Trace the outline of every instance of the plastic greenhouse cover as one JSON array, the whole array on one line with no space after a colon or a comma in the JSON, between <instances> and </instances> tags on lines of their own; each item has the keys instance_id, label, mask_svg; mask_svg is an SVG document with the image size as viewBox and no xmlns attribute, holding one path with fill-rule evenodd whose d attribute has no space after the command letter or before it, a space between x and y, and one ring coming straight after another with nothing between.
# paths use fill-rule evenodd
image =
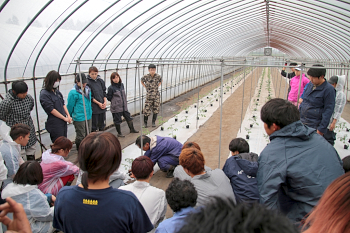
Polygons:
<instances>
[{"instance_id":1,"label":"plastic greenhouse cover","mask_svg":"<svg viewBox=\"0 0 350 233\"><path fill-rule=\"evenodd\" d=\"M48 71L54 69L63 74L76 72L76 65L71 63L78 58L87 60L100 59L118 59L164 57L202 57L245 56L253 51L270 46L279 50L288 56L321 59L336 59L342 61L348 61L350 57L350 34L348 28L350 28L350 3L343 1L279 0L274 1L252 0L237 1L227 0L184 1L176 0L164 1L143 0L123 0L119 1L103 0L62 0L56 1L30 0L26 1L12 0L3 2L0 17L1 42L0 69L0 80L4 80L5 76L9 80L21 77L45 76ZM100 65L100 69L113 69L117 64ZM81 69L86 70L89 65L85 64Z\"/></svg>"}]
</instances>

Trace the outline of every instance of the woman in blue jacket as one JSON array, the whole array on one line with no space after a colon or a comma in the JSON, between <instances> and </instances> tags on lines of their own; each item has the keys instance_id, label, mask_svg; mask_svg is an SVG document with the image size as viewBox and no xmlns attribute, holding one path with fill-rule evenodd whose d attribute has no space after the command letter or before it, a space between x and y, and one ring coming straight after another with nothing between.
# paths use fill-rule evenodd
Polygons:
<instances>
[{"instance_id":1,"label":"woman in blue jacket","mask_svg":"<svg viewBox=\"0 0 350 233\"><path fill-rule=\"evenodd\" d=\"M107 98L111 103L110 106L110 110L113 116L113 121L115 125L116 129L118 133L117 137L125 137L121 132L120 124L122 123L122 117L123 115L130 129L130 133L137 133L139 132L134 129L133 123L133 119L130 114L127 107L127 100L123 83L118 73L117 72L113 72L110 77L111 81L111 86L108 87Z\"/></svg>"},{"instance_id":2,"label":"woman in blue jacket","mask_svg":"<svg viewBox=\"0 0 350 233\"><path fill-rule=\"evenodd\" d=\"M46 120L45 127L50 134L51 141L54 142L58 137L62 136L67 137L67 122L70 123L73 121L65 105L62 93L58 89L60 83L61 77L59 73L53 70L47 74L44 80L44 84L43 88L40 93L40 101L41 105L45 111L48 115L47 122Z\"/></svg>"},{"instance_id":3,"label":"woman in blue jacket","mask_svg":"<svg viewBox=\"0 0 350 233\"><path fill-rule=\"evenodd\" d=\"M69 112L73 119L73 124L75 128L76 133L76 137L75 142L77 150L79 150L79 146L81 142L91 131L91 120L92 116L91 97L91 90L87 84L87 80L85 74L81 73L82 74L77 74L75 80L75 84L71 91L69 92L68 97L68 101L67 108ZM82 82L80 82L80 76L81 76ZM82 101L84 97L84 102ZM82 85L83 91L81 88Z\"/></svg>"}]
</instances>

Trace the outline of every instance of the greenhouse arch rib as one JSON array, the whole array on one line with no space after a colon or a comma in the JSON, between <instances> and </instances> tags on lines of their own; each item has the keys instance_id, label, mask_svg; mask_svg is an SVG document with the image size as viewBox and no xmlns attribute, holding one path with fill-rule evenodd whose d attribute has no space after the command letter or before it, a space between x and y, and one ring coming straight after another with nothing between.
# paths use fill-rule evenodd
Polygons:
<instances>
[{"instance_id":1,"label":"greenhouse arch rib","mask_svg":"<svg viewBox=\"0 0 350 233\"><path fill-rule=\"evenodd\" d=\"M7 70L10 59L17 45L21 39L24 34L30 26L41 13L41 12L45 10L47 6L48 6L54 1L52 0L51 0L45 4L36 14L30 21L23 30L17 39L12 48L7 58L4 69L4 81L7 82ZM5 89L7 93L7 85L5 85Z\"/></svg>"},{"instance_id":2,"label":"greenhouse arch rib","mask_svg":"<svg viewBox=\"0 0 350 233\"><path fill-rule=\"evenodd\" d=\"M129 10L133 7L137 5L138 3L142 2L142 0L138 0L138 1L134 3L134 4L130 6L119 14L112 20L101 29L100 30L90 41L85 47L83 51L81 53L79 57L82 57L86 50L89 46L96 38L98 36L99 36L102 31L118 18ZM123 29L127 26L124 26L123 28L118 31L118 33ZM75 73L77 69L77 64L75 67ZM73 63L74 58L73 56L71 63L72 61ZM107 41L106 44L108 43ZM76 55L78 52L75 54Z\"/></svg>"},{"instance_id":3,"label":"greenhouse arch rib","mask_svg":"<svg viewBox=\"0 0 350 233\"><path fill-rule=\"evenodd\" d=\"M182 43L184 41L183 40L188 39L185 37L186 38L181 38L181 34L187 33L185 32L193 29L192 27L196 27L195 29L197 29L201 27L195 24L195 22L201 20L203 21L203 17L198 17L185 25L183 26L191 25L189 24L194 24L194 25L186 28L182 27L183 28L181 31L177 31L177 33L171 34L172 38L164 45L161 47L155 55L155 57L158 55L159 51L163 50L163 49L167 44L171 44L174 45L178 43ZM161 57L174 57L172 53L172 55L168 55L171 53L168 50L170 49L170 45L160 56ZM231 13L230 12L222 16L219 16L223 13L222 12L214 14L214 16L218 16L218 18L223 17L227 15L234 17L235 16ZM206 19L205 17L205 20L212 20L213 15L208 15ZM169 37L166 37L166 38L159 42L154 48L155 48L159 45L166 39ZM235 7L234 5L233 7L223 12L226 12L231 9L234 9ZM254 9L249 9L245 11L254 11ZM208 13L213 13L217 11L215 10L214 10ZM167 55L163 55L167 52L169 53ZM190 57L191 55L187 56L182 56L185 57ZM175 41L171 41L175 39L178 39ZM218 22L215 22L211 24L214 24ZM255 5L259 5L258 3ZM171 52L173 50L172 48ZM201 23L204 24L206 23ZM178 41L181 40L182 40L182 41Z\"/></svg>"},{"instance_id":4,"label":"greenhouse arch rib","mask_svg":"<svg viewBox=\"0 0 350 233\"><path fill-rule=\"evenodd\" d=\"M41 48L35 60L33 68L33 77L35 77L35 70L37 62L42 52L46 45L49 41L51 38L67 19L69 19L71 16L72 15L85 4L89 1L87 0L86 0L83 2L72 11L68 16L63 19L61 23L57 26L47 39Z\"/></svg>"},{"instance_id":5,"label":"greenhouse arch rib","mask_svg":"<svg viewBox=\"0 0 350 233\"><path fill-rule=\"evenodd\" d=\"M117 3L121 1L119 0L118 0L114 2L104 10L100 13L84 27L78 34L71 42L63 54L58 65L57 71L59 72L60 70L61 65L64 58L68 51L80 35L94 22L102 15ZM69 67L68 68L69 70Z\"/></svg>"}]
</instances>

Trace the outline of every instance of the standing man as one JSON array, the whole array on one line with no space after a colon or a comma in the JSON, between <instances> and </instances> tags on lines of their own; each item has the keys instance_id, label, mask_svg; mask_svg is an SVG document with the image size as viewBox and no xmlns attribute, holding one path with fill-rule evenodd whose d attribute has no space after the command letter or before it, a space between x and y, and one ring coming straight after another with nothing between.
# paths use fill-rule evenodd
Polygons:
<instances>
[{"instance_id":1,"label":"standing man","mask_svg":"<svg viewBox=\"0 0 350 233\"><path fill-rule=\"evenodd\" d=\"M322 68L324 66L316 64L312 66L317 68L310 68L307 73L311 82L313 85L309 84L304 91L303 100L301 104L299 109L301 122L306 125L317 130L317 133L323 136L327 132L327 128L334 110L335 104L336 93L334 87L325 80L326 69Z\"/></svg>"},{"instance_id":2,"label":"standing man","mask_svg":"<svg viewBox=\"0 0 350 233\"><path fill-rule=\"evenodd\" d=\"M295 75L295 68L293 67L289 68L292 70L292 73L286 73L286 67L283 67L281 73L281 74L283 77L287 77L289 80L289 85L287 97L288 100L289 93L291 89L290 83L291 77L292 79ZM296 66L299 64L295 63L291 62L293 63L290 63L290 66ZM287 65L287 63L284 64Z\"/></svg>"},{"instance_id":3,"label":"standing man","mask_svg":"<svg viewBox=\"0 0 350 233\"><path fill-rule=\"evenodd\" d=\"M147 92L146 97L144 112L144 127L147 128L148 115L149 116L153 111L152 126L152 127L156 127L155 122L157 118L157 114L159 113L160 99L160 94L158 89L161 84L162 80L161 76L160 75L156 73L156 67L153 63L148 66L149 74L145 75L141 78L141 84L145 87Z\"/></svg>"},{"instance_id":4,"label":"standing man","mask_svg":"<svg viewBox=\"0 0 350 233\"><path fill-rule=\"evenodd\" d=\"M24 160L35 160L36 144L37 140L35 132L35 128L31 116L31 112L34 106L34 100L31 95L27 94L28 90L27 84L23 81L16 81L12 83L12 89L8 91L4 100L0 104L0 120L5 121L8 126L11 127L19 123L27 125L30 127L30 132L29 141L27 145L21 147L21 155Z\"/></svg>"},{"instance_id":5,"label":"standing man","mask_svg":"<svg viewBox=\"0 0 350 233\"><path fill-rule=\"evenodd\" d=\"M332 76L329 80L328 82L334 87L336 91L336 95L335 106L333 114L331 117L327 131L324 135L324 137L330 144L334 146L334 142L336 139L336 135L334 131L336 124L340 119L346 103L346 98L345 94L343 90L345 83L345 76Z\"/></svg>"}]
</instances>

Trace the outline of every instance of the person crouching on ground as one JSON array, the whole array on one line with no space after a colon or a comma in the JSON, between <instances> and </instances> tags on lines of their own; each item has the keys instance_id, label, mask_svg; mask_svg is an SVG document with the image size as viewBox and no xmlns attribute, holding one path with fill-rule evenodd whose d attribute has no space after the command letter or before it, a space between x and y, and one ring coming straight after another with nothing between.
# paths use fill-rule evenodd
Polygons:
<instances>
[{"instance_id":1,"label":"person crouching on ground","mask_svg":"<svg viewBox=\"0 0 350 233\"><path fill-rule=\"evenodd\" d=\"M258 192L256 176L258 169L258 155L254 153L249 153L249 145L245 139L241 138L235 138L230 142L229 147L232 156L226 160L223 170L226 175L230 180L231 185L236 197L237 203L245 202L246 203L250 203L259 202L259 192Z\"/></svg>"},{"instance_id":2,"label":"person crouching on ground","mask_svg":"<svg viewBox=\"0 0 350 233\"><path fill-rule=\"evenodd\" d=\"M20 146L26 146L30 138L30 132L31 128L24 124L17 124L12 126L9 134L5 132L1 131L1 135L3 139L3 142L0 147L0 152L2 155L3 159L8 171L7 175L7 179L3 180L3 189L7 184L11 183L14 177L18 170L20 165L24 163L24 161L20 155Z\"/></svg>"},{"instance_id":3,"label":"person crouching on ground","mask_svg":"<svg viewBox=\"0 0 350 233\"><path fill-rule=\"evenodd\" d=\"M22 204L24 208L31 226L32 232L35 233L39 233L53 232L52 224L54 211L54 207L50 207L50 204L55 204L54 203L56 199L54 195L49 195L51 203L48 202L48 196L43 193L39 190L37 185L43 181L43 175L41 167L39 163L35 161L27 161L21 165L13 180L13 183L9 184L2 192L2 198L4 199L10 197L17 202Z\"/></svg>"},{"instance_id":4,"label":"person crouching on ground","mask_svg":"<svg viewBox=\"0 0 350 233\"><path fill-rule=\"evenodd\" d=\"M182 180L184 179L191 180L191 176L190 176L186 173L181 165L179 165L175 168L174 173L174 177L176 177ZM195 148L201 151L201 149L199 145L195 142L187 142L183 145L182 150L183 150L187 148ZM204 166L205 171L210 171L213 170L209 167L205 165Z\"/></svg>"},{"instance_id":5,"label":"person crouching on ground","mask_svg":"<svg viewBox=\"0 0 350 233\"><path fill-rule=\"evenodd\" d=\"M174 216L161 222L156 230L156 233L173 233L178 232L181 228L186 222L186 218L192 213L197 210L193 208L196 204L198 195L196 190L194 186L190 181L186 180L181 180L177 178L174 178L169 185L166 191L166 196L168 203L170 207L174 212Z\"/></svg>"},{"instance_id":6,"label":"person crouching on ground","mask_svg":"<svg viewBox=\"0 0 350 233\"><path fill-rule=\"evenodd\" d=\"M131 170L132 172L131 177L137 178L135 182L131 184L119 187L119 189L130 191L135 194L144 208L148 216L155 228L156 228L161 221L165 218L165 214L167 210L167 203L165 193L162 189L157 188L150 185L150 181L153 176L153 169L154 165L149 157L145 156L140 156L133 161Z\"/></svg>"},{"instance_id":7,"label":"person crouching on ground","mask_svg":"<svg viewBox=\"0 0 350 233\"><path fill-rule=\"evenodd\" d=\"M112 85L108 87L107 98L111 103L110 108L111 114L112 112L113 120L114 124L118 133L117 137L125 137L121 132L121 128L120 124L122 123L122 117L123 115L129 127L130 131L130 133L137 133L139 132L134 129L133 123L133 119L130 114L128 110L127 104L127 100L123 83L118 73L117 72L113 72L110 77L111 84Z\"/></svg>"},{"instance_id":8,"label":"person crouching on ground","mask_svg":"<svg viewBox=\"0 0 350 233\"><path fill-rule=\"evenodd\" d=\"M62 188L56 197L53 227L66 233L107 232L125 232L144 233L152 230L153 226L148 217L143 207L135 195L131 192L119 189L112 188L109 184L109 177L119 168L122 157L122 152L120 143L116 136L108 132L94 132L90 134L82 141L78 156L79 167L83 170L82 183L76 186L67 186Z\"/></svg>"},{"instance_id":9,"label":"person crouching on ground","mask_svg":"<svg viewBox=\"0 0 350 233\"><path fill-rule=\"evenodd\" d=\"M155 136L151 138L142 134L142 150L146 151L144 155L150 158L154 164L157 163L159 167L162 171L167 172L167 178L172 178L174 171L175 167L179 164L179 158L181 151L183 145L175 139L168 137ZM141 149L141 135L136 140L135 144Z\"/></svg>"},{"instance_id":10,"label":"person crouching on ground","mask_svg":"<svg viewBox=\"0 0 350 233\"><path fill-rule=\"evenodd\" d=\"M191 181L194 185L198 193L197 206L202 206L206 204L210 199L210 197L217 196L230 199L235 203L236 203L235 195L230 184L229 180L221 169L217 169L210 171L205 171L204 167L205 161L204 157L201 151L197 149L193 148L189 148L183 150L180 155L180 164L188 175L191 177Z\"/></svg>"},{"instance_id":11,"label":"person crouching on ground","mask_svg":"<svg viewBox=\"0 0 350 233\"><path fill-rule=\"evenodd\" d=\"M69 112L73 119L73 124L75 128L76 135L75 144L78 151L81 142L91 131L91 120L92 116L91 97L91 90L87 84L87 80L85 74L81 73L76 75L75 80L75 84L73 88L68 95L68 101L67 108ZM80 75L82 80L80 82ZM82 95L84 99L83 103Z\"/></svg>"},{"instance_id":12,"label":"person crouching on ground","mask_svg":"<svg viewBox=\"0 0 350 233\"><path fill-rule=\"evenodd\" d=\"M345 173L344 172L338 153L323 137L316 133L316 129L308 127L301 122L299 112L296 106L289 102L280 98L276 98L268 101L261 109L261 119L264 123L265 132L270 136L270 142L261 153L258 160L259 166L257 176L257 181L260 198L260 203L265 205L271 209L278 209L294 222L299 223L303 218L318 202L327 186L335 179Z\"/></svg>"},{"instance_id":13,"label":"person crouching on ground","mask_svg":"<svg viewBox=\"0 0 350 233\"><path fill-rule=\"evenodd\" d=\"M39 189L44 193L50 193L56 196L60 189L66 185L69 186L75 178L79 173L79 168L71 162L65 160L64 158L67 157L72 147L72 142L65 137L61 136L62 137L57 138L55 142L51 145L51 149L44 152L42 156L42 161L40 164L42 168L44 177L43 182L39 185Z\"/></svg>"}]
</instances>

